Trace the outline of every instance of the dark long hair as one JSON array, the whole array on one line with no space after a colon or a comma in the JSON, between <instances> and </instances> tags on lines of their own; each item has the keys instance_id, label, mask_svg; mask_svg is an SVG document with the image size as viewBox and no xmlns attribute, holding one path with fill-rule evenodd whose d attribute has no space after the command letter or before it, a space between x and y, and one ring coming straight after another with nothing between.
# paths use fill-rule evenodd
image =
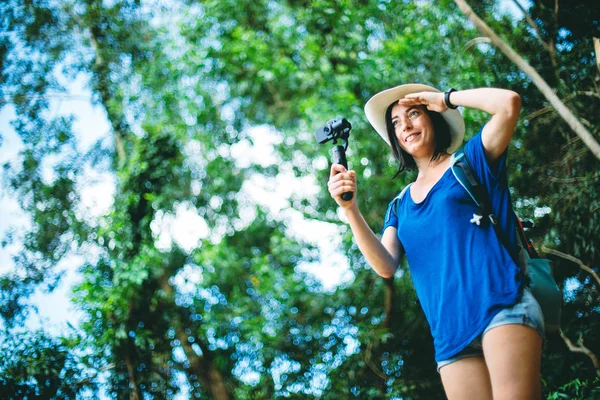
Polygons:
<instances>
[{"instance_id":1,"label":"dark long hair","mask_svg":"<svg viewBox=\"0 0 600 400\"><path fill-rule=\"evenodd\" d=\"M416 169L416 164L414 158L401 148L395 133L394 125L392 125L391 114L393 106L398 102L393 102L387 109L385 114L386 128L393 154L399 165L397 172L392 179L396 178L400 173L406 170L412 170ZM451 138L449 125L440 113L428 110L424 105L422 108L429 116L432 122L434 133L434 140L435 146L431 161L434 161L447 151L451 144Z\"/></svg>"}]
</instances>

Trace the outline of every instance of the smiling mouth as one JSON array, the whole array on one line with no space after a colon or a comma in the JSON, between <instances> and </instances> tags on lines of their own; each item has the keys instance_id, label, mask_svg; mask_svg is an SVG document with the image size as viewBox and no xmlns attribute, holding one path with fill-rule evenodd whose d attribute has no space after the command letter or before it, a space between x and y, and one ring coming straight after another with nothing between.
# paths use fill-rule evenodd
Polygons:
<instances>
[{"instance_id":1,"label":"smiling mouth","mask_svg":"<svg viewBox=\"0 0 600 400\"><path fill-rule=\"evenodd\" d=\"M420 135L420 132L416 132L416 133L411 134L405 138L405 143L407 143L413 141L416 137L416 136Z\"/></svg>"}]
</instances>

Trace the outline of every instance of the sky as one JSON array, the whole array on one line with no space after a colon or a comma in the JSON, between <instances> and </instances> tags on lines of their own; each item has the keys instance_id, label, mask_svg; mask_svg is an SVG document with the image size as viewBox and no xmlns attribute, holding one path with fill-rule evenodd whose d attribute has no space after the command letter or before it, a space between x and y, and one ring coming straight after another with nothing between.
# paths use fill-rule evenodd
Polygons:
<instances>
[{"instance_id":1,"label":"sky","mask_svg":"<svg viewBox=\"0 0 600 400\"><path fill-rule=\"evenodd\" d=\"M67 257L58 264L58 270L66 272L60 284L52 294L37 292L32 299L32 303L38 308L38 312L31 314L26 327L30 329L36 329L43 326L53 333L63 332L67 321L77 327L79 318L77 313L70 304L70 288L78 279L77 267L84 261L81 256L74 255ZM49 115L54 116L74 114L76 118L73 128L77 134L78 150L85 152L97 140L109 134L110 128L103 110L91 104L91 94L85 87L85 79L82 75L77 81L67 83L70 89L67 95L52 100ZM114 191L114 184L109 176L97 176L92 171L89 178L99 181L94 185L83 189L81 194L83 202L92 213L99 215L106 211L112 202ZM9 104L0 110L0 134L2 138L0 149L0 164L17 161L23 145L19 137L10 124L15 116L13 107ZM0 236L3 236L7 229L25 227L29 226L29 219L21 210L16 200L1 191L0 196ZM11 256L18 253L22 247L17 235L17 240L5 248L0 248L0 274L11 271L14 267ZM53 179L51 160L44 165L43 179L50 181Z\"/></svg>"}]
</instances>

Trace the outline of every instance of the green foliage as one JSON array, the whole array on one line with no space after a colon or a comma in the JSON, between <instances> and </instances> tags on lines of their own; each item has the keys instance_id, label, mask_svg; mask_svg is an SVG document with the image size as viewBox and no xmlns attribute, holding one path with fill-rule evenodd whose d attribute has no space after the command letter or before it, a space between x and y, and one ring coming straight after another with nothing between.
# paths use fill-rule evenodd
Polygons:
<instances>
[{"instance_id":1,"label":"green foliage","mask_svg":"<svg viewBox=\"0 0 600 400\"><path fill-rule=\"evenodd\" d=\"M560 400L564 399L577 400L584 400L596 398L600 396L600 381L597 377L594 382L586 381L581 381L580 379L576 379L562 386L556 391L549 394L547 398L549 400Z\"/></svg>"},{"instance_id":2,"label":"green foliage","mask_svg":"<svg viewBox=\"0 0 600 400\"><path fill-rule=\"evenodd\" d=\"M29 226L14 228L3 241L22 241L23 251L14 259L15 271L0 277L0 312L8 338L31 312L29 298L36 289L52 290L60 280L59 262L76 253L85 258L73 301L84 316L76 337L51 338L43 333L22 337L20 344L0 347L4 388L16 397L48 395L67 398L97 393L99 385L112 398L230 398L250 399L283 397L443 399L429 331L405 268L392 280L382 280L366 264L326 190L328 147L316 145L312 132L330 118L344 115L353 125L348 158L359 179L358 202L369 225L378 233L388 201L412 178L409 174L392 181L396 166L385 144L367 124L361 109L370 96L383 88L416 81L441 88L495 86L516 90L524 98L523 116L509 154L514 199L521 216L537 219L531 234L542 243L580 258L590 266L600 265L597 242L600 231L597 161L553 111L525 75L488 44L466 44L479 35L451 1L224 1L145 3L135 1L29 2L13 0L0 4L0 74L0 106L15 109L13 125L24 146L17 160L4 166L3 186L28 216ZM472 6L501 36L527 58L597 137L598 77L590 39L598 35L598 5L593 0L561 5L556 19L551 1L534 1L529 11L554 53L547 51L523 18L503 16L494 2L478 1ZM101 140L82 155L72 119L47 112L55 96L66 92L57 76L87 76L94 102L104 109L111 128L108 140ZM556 278L567 283L563 329L570 338L581 334L592 351L599 355L598 287L575 266L556 259ZM542 370L549 397L595 395L594 368L582 355L569 352L560 338L550 337ZM329 290L303 267L323 261L313 238L300 237L289 223L293 215L335 225L343 240L337 250L346 256L353 279ZM179 209L187 209L205 223L209 231L194 247L158 246L161 220L177 214ZM80 194L90 168L110 175L116 183L113 206L98 219L88 216ZM321 190L313 196L295 189L279 214L250 196L256 182L266 181L274 198L283 179L312 177ZM257 140L249 131L266 126L278 137L273 147L275 161L238 159L237 146ZM470 138L489 118L479 111L463 110Z\"/></svg>"},{"instance_id":3,"label":"green foliage","mask_svg":"<svg viewBox=\"0 0 600 400\"><path fill-rule=\"evenodd\" d=\"M32 332L12 335L4 338L0 343L0 351L3 356L0 360L0 390L6 399L48 399L52 398L71 399L82 398L94 387L89 381L83 365L72 350L68 339L59 339L48 337L44 332Z\"/></svg>"}]
</instances>

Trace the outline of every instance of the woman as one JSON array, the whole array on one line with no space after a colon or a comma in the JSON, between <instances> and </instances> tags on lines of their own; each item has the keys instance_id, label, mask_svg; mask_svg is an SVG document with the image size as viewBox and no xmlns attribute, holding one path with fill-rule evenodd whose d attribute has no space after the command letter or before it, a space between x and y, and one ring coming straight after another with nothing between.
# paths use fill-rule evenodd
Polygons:
<instances>
[{"instance_id":1,"label":"woman","mask_svg":"<svg viewBox=\"0 0 600 400\"><path fill-rule=\"evenodd\" d=\"M438 369L448 399L533 399L541 397L540 364L544 324L540 307L523 282L522 273L490 224L475 224L472 217L477 207L450 171L451 154L457 150L464 136L464 123L456 106L471 107L490 113L491 118L478 134L465 144L464 151L479 181L487 190L495 214L511 250L517 249L506 172L506 150L517 122L521 104L519 95L509 90L485 88L442 93L427 85L409 84L382 91L371 98L365 107L367 118L382 138L388 143L400 164L398 172L416 167L419 174L400 200L392 201L387 211L381 242L367 225L356 204L356 174L337 164L332 166L328 186L331 195L345 212L358 246L369 264L383 277L391 277L397 269L403 255L407 256L413 282L433 335ZM342 201L341 194L349 190L355 194L350 201Z\"/></svg>"}]
</instances>

